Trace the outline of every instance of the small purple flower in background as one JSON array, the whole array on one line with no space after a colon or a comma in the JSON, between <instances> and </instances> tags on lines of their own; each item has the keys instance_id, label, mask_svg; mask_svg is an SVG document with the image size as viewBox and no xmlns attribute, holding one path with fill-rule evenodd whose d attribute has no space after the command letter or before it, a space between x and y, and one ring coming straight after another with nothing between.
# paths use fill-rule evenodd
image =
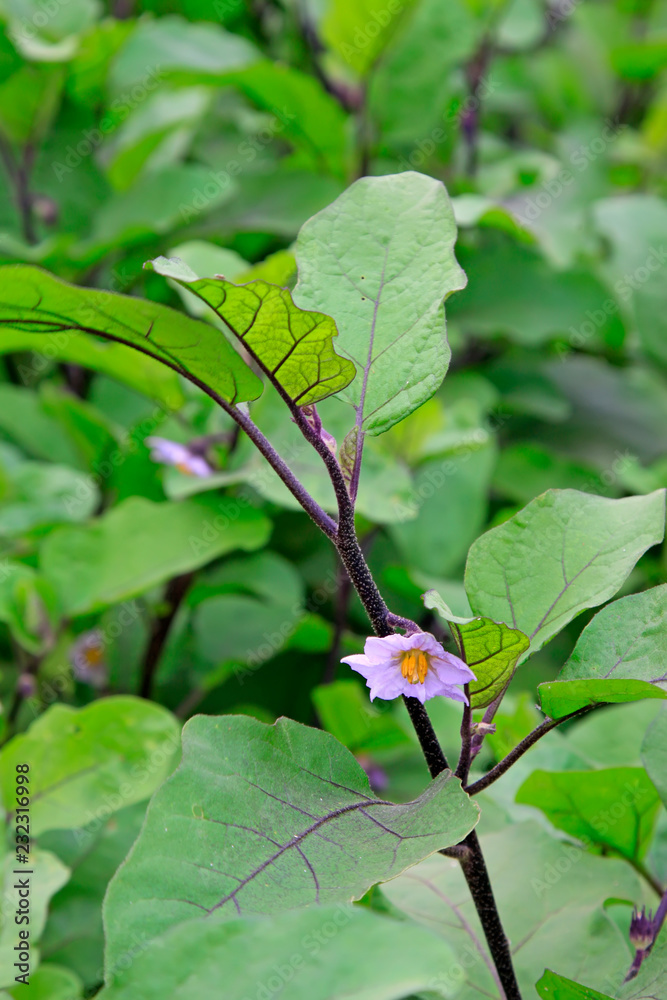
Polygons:
<instances>
[{"instance_id":1,"label":"small purple flower in background","mask_svg":"<svg viewBox=\"0 0 667 1000\"><path fill-rule=\"evenodd\" d=\"M145 442L151 449L151 459L155 462L173 466L186 475L200 477L207 477L213 474L213 469L202 455L198 454L191 450L187 446L161 437L154 436L146 438Z\"/></svg>"},{"instance_id":2,"label":"small purple flower in background","mask_svg":"<svg viewBox=\"0 0 667 1000\"><path fill-rule=\"evenodd\" d=\"M423 703L428 699L441 695L467 704L467 697L456 686L476 679L469 667L458 657L445 651L433 635L423 632L418 632L409 636L394 634L384 638L370 637L366 640L363 654L356 654L343 658L342 662L346 663L366 678L371 700L378 696L388 701L402 695L415 697Z\"/></svg>"},{"instance_id":3,"label":"small purple flower in background","mask_svg":"<svg viewBox=\"0 0 667 1000\"><path fill-rule=\"evenodd\" d=\"M105 641L103 633L98 629L94 629L79 636L71 648L70 655L74 676L82 682L100 690L105 687L108 676L108 668L105 656Z\"/></svg>"}]
</instances>

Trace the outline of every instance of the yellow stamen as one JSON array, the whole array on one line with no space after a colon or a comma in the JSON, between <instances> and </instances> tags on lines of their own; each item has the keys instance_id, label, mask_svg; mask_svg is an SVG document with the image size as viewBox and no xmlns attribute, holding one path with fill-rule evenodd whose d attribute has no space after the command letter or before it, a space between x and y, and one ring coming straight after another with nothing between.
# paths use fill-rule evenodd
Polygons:
<instances>
[{"instance_id":1,"label":"yellow stamen","mask_svg":"<svg viewBox=\"0 0 667 1000\"><path fill-rule=\"evenodd\" d=\"M401 670L402 675L411 684L424 683L428 670L428 660L427 656L422 650L413 648L402 655Z\"/></svg>"},{"instance_id":2,"label":"yellow stamen","mask_svg":"<svg viewBox=\"0 0 667 1000\"><path fill-rule=\"evenodd\" d=\"M184 462L178 462L175 467L182 473L189 476L192 475L191 467Z\"/></svg>"}]
</instances>

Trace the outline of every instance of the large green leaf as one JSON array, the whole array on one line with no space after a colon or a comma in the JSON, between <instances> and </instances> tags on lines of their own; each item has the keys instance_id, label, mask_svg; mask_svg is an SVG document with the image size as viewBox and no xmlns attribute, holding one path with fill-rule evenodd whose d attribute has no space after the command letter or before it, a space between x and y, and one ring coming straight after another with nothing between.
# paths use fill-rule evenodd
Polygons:
<instances>
[{"instance_id":1,"label":"large green leaf","mask_svg":"<svg viewBox=\"0 0 667 1000\"><path fill-rule=\"evenodd\" d=\"M641 751L642 759L647 772L667 809L667 713L663 708L651 725L646 734Z\"/></svg>"},{"instance_id":2,"label":"large green leaf","mask_svg":"<svg viewBox=\"0 0 667 1000\"><path fill-rule=\"evenodd\" d=\"M571 655L556 680L539 685L542 709L552 718L559 718L586 705L595 703L632 701L644 698L667 698L667 675L664 659L667 646L667 585L662 585L638 594L625 597L609 604L595 616L581 634Z\"/></svg>"},{"instance_id":3,"label":"large green leaf","mask_svg":"<svg viewBox=\"0 0 667 1000\"><path fill-rule=\"evenodd\" d=\"M451 353L445 337L444 298L464 286L466 279L452 252L457 233L452 209L445 187L437 180L412 172L395 175L363 178L351 186L335 202L308 221L300 230L296 253L300 277L293 298L301 308L318 309L333 317L339 330L339 350L354 361L359 376L342 397L356 407L359 427L377 434L388 429L432 396L446 374Z\"/></svg>"},{"instance_id":4,"label":"large green leaf","mask_svg":"<svg viewBox=\"0 0 667 1000\"><path fill-rule=\"evenodd\" d=\"M177 503L155 503L140 497L130 497L101 517L85 525L62 528L54 531L44 540L40 553L40 563L43 574L55 587L65 611L70 615L84 614L133 597L175 576L197 568L234 549L253 550L262 546L270 534L270 522L257 510L228 498L221 499L213 494L205 495Z\"/></svg>"},{"instance_id":5,"label":"large green leaf","mask_svg":"<svg viewBox=\"0 0 667 1000\"><path fill-rule=\"evenodd\" d=\"M602 908L608 898L639 901L642 893L637 876L624 861L593 856L546 833L536 822L514 822L498 832L480 837L502 922L512 948L514 964L523 1000L537 1000L534 985L547 967L556 967L564 974L584 980L594 988L605 990L608 976L624 977L631 960L631 951L622 933ZM407 916L437 931L456 952L459 964L456 982L461 985L457 1000L502 996L484 940L483 932L458 863L435 855L382 887L383 894Z\"/></svg>"},{"instance_id":6,"label":"large green leaf","mask_svg":"<svg viewBox=\"0 0 667 1000\"><path fill-rule=\"evenodd\" d=\"M659 490L649 495L613 500L572 490L549 490L507 521L483 535L471 546L466 567L465 584L473 613L509 623L529 636L533 653L583 610L604 603L618 590L639 557L649 548L663 540L665 524L665 490Z\"/></svg>"},{"instance_id":7,"label":"large green leaf","mask_svg":"<svg viewBox=\"0 0 667 1000\"><path fill-rule=\"evenodd\" d=\"M416 802L400 806L374 798L367 777L352 755L330 735L282 718L272 727L245 716L198 717L186 724L183 737L184 757L179 769L152 800L140 837L110 886L105 903L108 966L113 967L139 933L151 939L176 924L207 913L225 916L268 914L316 903L348 902L363 895L374 882L389 879L432 852L459 841L476 823L478 811L449 771L437 778Z\"/></svg>"},{"instance_id":8,"label":"large green leaf","mask_svg":"<svg viewBox=\"0 0 667 1000\"><path fill-rule=\"evenodd\" d=\"M81 827L98 819L99 809L103 816L149 797L172 770L180 745L178 721L165 709L154 703L128 696L116 696L96 701L78 710L62 704L53 705L33 723L28 731L15 737L4 747L0 756L2 801L6 811L13 810L15 803L15 765L26 762L30 763L31 831L33 836L50 829Z\"/></svg>"},{"instance_id":9,"label":"large green leaf","mask_svg":"<svg viewBox=\"0 0 667 1000\"><path fill-rule=\"evenodd\" d=\"M262 1000L279 995L282 1000L398 1000L424 990L436 990L435 997L452 997L456 991L446 981L442 970L451 967L456 958L438 937L409 922L394 920L361 907L327 906L287 913L272 918L223 921L218 917L202 917L170 929L134 959L127 968L108 968L108 986L97 996L102 1000L209 1000L252 998ZM224 995L221 991L221 976L224 982Z\"/></svg>"},{"instance_id":10,"label":"large green leaf","mask_svg":"<svg viewBox=\"0 0 667 1000\"><path fill-rule=\"evenodd\" d=\"M642 768L619 767L590 771L574 771L552 772L537 770L521 785L516 797L517 802L534 806L542 810L554 825L589 845L615 852L633 862L639 861L646 851L660 804L659 797L652 783Z\"/></svg>"},{"instance_id":11,"label":"large green leaf","mask_svg":"<svg viewBox=\"0 0 667 1000\"><path fill-rule=\"evenodd\" d=\"M256 398L261 392L261 383L229 343L220 330L157 303L132 297L70 285L33 266L11 265L0 269L0 344L6 329L12 337L18 332L35 335L34 348L45 352L51 343L63 345L71 335L93 334L133 347L162 362L199 385L209 388L230 403Z\"/></svg>"},{"instance_id":12,"label":"large green leaf","mask_svg":"<svg viewBox=\"0 0 667 1000\"><path fill-rule=\"evenodd\" d=\"M542 1000L612 1000L607 994L603 994L550 971L546 970L543 976L536 984L536 989Z\"/></svg>"},{"instance_id":13,"label":"large green leaf","mask_svg":"<svg viewBox=\"0 0 667 1000\"><path fill-rule=\"evenodd\" d=\"M193 292L214 310L271 379L279 385L290 398L301 406L314 403L345 388L356 376L354 365L334 352L333 339L337 334L333 319L321 313L303 311L294 305L290 291L258 279L238 287L223 278L200 278L178 258L158 258L145 266L176 281Z\"/></svg>"},{"instance_id":14,"label":"large green leaf","mask_svg":"<svg viewBox=\"0 0 667 1000\"><path fill-rule=\"evenodd\" d=\"M436 590L430 590L424 596L424 603L427 608L436 610L449 625L464 660L473 671L477 680L470 683L471 704L475 708L483 708L490 704L509 683L520 656L527 650L530 644L528 637L522 632L487 618L462 618L454 616Z\"/></svg>"}]
</instances>

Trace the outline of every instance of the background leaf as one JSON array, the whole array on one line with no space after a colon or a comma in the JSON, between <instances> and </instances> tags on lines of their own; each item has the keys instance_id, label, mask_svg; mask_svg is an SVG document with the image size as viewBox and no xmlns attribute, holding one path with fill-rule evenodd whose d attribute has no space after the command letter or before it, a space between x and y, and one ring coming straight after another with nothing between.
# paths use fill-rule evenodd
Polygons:
<instances>
[{"instance_id":1,"label":"background leaf","mask_svg":"<svg viewBox=\"0 0 667 1000\"><path fill-rule=\"evenodd\" d=\"M516 801L535 806L543 811L555 826L576 837L599 848L614 851L634 863L639 862L646 852L659 806L659 798L651 781L642 768L608 768L588 772L567 771L558 773L537 770L526 780L517 793Z\"/></svg>"},{"instance_id":2,"label":"background leaf","mask_svg":"<svg viewBox=\"0 0 667 1000\"><path fill-rule=\"evenodd\" d=\"M180 744L178 722L166 709L142 699L125 696L117 696L98 701L78 710L62 704L54 705L34 722L28 731L15 737L4 747L0 756L2 767L1 789L4 808L10 812L14 807L15 765L28 761L31 769L31 832L34 837L46 830L74 828L95 821L99 809L114 811L149 797L171 771L177 758Z\"/></svg>"},{"instance_id":3,"label":"background leaf","mask_svg":"<svg viewBox=\"0 0 667 1000\"><path fill-rule=\"evenodd\" d=\"M81 614L128 599L178 574L187 572L233 549L253 550L262 546L268 537L271 524L258 511L227 498L220 500L211 494L178 503L155 503L140 497L131 497L103 516L85 525L54 532L43 542L40 554L40 564L45 577L52 583L66 612L71 615Z\"/></svg>"}]
</instances>

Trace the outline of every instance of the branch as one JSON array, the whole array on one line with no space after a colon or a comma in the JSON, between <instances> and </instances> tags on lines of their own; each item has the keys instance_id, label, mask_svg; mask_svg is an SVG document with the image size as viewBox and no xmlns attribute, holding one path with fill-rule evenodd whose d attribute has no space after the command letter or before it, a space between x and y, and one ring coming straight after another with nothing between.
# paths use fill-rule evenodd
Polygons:
<instances>
[{"instance_id":1,"label":"branch","mask_svg":"<svg viewBox=\"0 0 667 1000\"><path fill-rule=\"evenodd\" d=\"M598 703L584 707L558 720L547 719L527 736L502 760L497 764L484 776L466 787L468 794L472 796L484 790L510 769L513 764L547 733L568 720L582 716L595 709L601 707L607 703Z\"/></svg>"},{"instance_id":2,"label":"branch","mask_svg":"<svg viewBox=\"0 0 667 1000\"><path fill-rule=\"evenodd\" d=\"M164 600L167 606L163 614L157 616L153 623L143 662L140 689L140 696L146 699L151 699L154 676L172 624L178 610L195 575L191 572L174 577L165 588Z\"/></svg>"}]
</instances>

